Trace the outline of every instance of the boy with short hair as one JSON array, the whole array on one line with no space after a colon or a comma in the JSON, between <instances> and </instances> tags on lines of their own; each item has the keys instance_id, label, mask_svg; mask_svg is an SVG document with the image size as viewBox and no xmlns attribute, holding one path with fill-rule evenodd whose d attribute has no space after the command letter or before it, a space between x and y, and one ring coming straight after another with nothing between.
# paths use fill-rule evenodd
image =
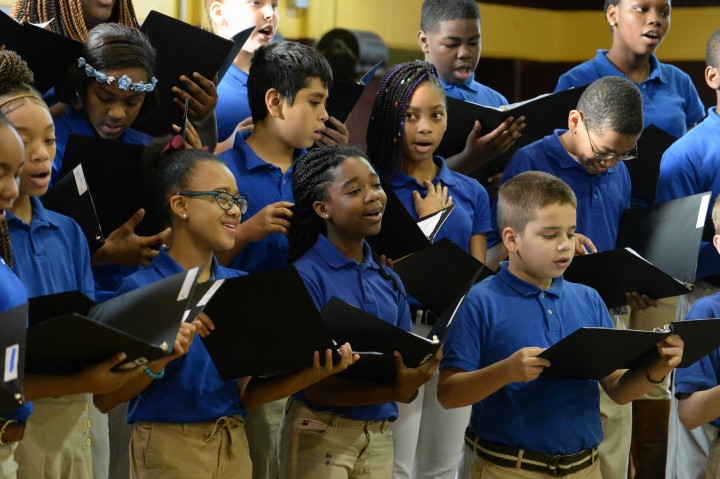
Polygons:
<instances>
[{"instance_id":1,"label":"boy with short hair","mask_svg":"<svg viewBox=\"0 0 720 479\"><path fill-rule=\"evenodd\" d=\"M712 202L720 195L720 119L717 108L720 104L720 30L716 30L707 41L705 79L708 86L716 92L716 106L709 108L707 118L667 149L661 160L656 197L658 203L712 190ZM671 478L678 477L695 477L704 473L699 464L704 464L708 454L709 438L718 435L714 422L689 431L680 425L676 415L677 403L674 399L671 406L668 440L666 476ZM718 292L717 279L720 274L720 259L712 242L702 242L699 253L695 287L692 292L679 298L676 313L676 320L684 319L693 303L700 298Z\"/></svg>"},{"instance_id":2,"label":"boy with short hair","mask_svg":"<svg viewBox=\"0 0 720 479\"><path fill-rule=\"evenodd\" d=\"M333 79L329 64L315 49L293 42L280 42L259 48L255 54L248 78L248 96L255 130L245 140L240 132L236 134L233 147L220 156L233 174L241 192L248 200L248 206L236 231L236 247L228 253L216 252L219 262L232 268L252 273L283 268L288 265L288 241L287 237L293 202L291 177L293 162L320 137L320 131L328 117L325 105ZM251 409L246 419L246 428L255 478L275 478L278 472L277 459L277 433L282 416L285 399Z\"/></svg>"},{"instance_id":3,"label":"boy with short hair","mask_svg":"<svg viewBox=\"0 0 720 479\"><path fill-rule=\"evenodd\" d=\"M602 438L597 381L542 377L543 368L550 363L539 356L543 350L582 327L613 327L608 312L597 292L586 286L564 281L562 275L572 260L575 248L576 198L569 186L548 173L531 171L515 176L501 187L498 200L498 222L503 242L509 253L509 261L501 264L499 272L471 289L446 339L441 367L438 397L442 405L449 408L473 404L471 422L466 434L466 442L475 455L470 477L479 478L484 474L498 478L546 478L559 475L575 478L601 478L596 449ZM660 356L647 365L614 372L599 381L609 396L618 403L628 403L651 388L654 382L667 375L682 359L683 341L673 334L656 345Z\"/></svg>"},{"instance_id":4,"label":"boy with short hair","mask_svg":"<svg viewBox=\"0 0 720 479\"><path fill-rule=\"evenodd\" d=\"M680 369L675 373L675 394L679 401L678 416L684 427L691 430L708 423L716 428L720 427L720 369L720 347L688 368ZM686 318L690 320L720 317L720 291L715 294L701 298L691 306ZM705 472L705 478L709 479L720 478L720 438L716 435L709 447L709 455ZM716 234L713 239L715 250L720 254L720 201L716 200L712 212L712 218Z\"/></svg>"},{"instance_id":5,"label":"boy with short hair","mask_svg":"<svg viewBox=\"0 0 720 479\"><path fill-rule=\"evenodd\" d=\"M474 76L480 59L481 43L480 13L475 0L425 0L422 5L421 20L421 29L418 33L418 43L424 55L424 60L435 65L442 85L448 97L492 107L498 107L509 104L504 96L492 89L475 81ZM512 116L491 132L480 137L481 125L476 121L465 148L462 152L447 160L450 167L462 173L470 173L478 166L493 159L506 151L520 136L520 132L524 127L524 116L516 120Z\"/></svg>"}]
</instances>

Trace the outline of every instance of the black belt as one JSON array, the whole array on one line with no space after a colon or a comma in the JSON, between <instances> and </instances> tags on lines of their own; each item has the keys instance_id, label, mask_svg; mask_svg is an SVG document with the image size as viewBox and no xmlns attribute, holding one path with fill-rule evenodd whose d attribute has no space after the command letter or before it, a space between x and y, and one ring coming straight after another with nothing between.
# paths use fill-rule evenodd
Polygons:
<instances>
[{"instance_id":1,"label":"black belt","mask_svg":"<svg viewBox=\"0 0 720 479\"><path fill-rule=\"evenodd\" d=\"M598 453L597 448L587 449L577 453L568 455L548 455L514 448L483 440L467 428L465 434L465 442L480 457L493 464L504 467L520 469L548 474L554 477L562 477L579 471L591 466L598 461Z\"/></svg>"},{"instance_id":2,"label":"black belt","mask_svg":"<svg viewBox=\"0 0 720 479\"><path fill-rule=\"evenodd\" d=\"M410 311L413 324L422 324L430 326L434 326L438 321L438 316L430 310L424 310L413 308L412 307Z\"/></svg>"},{"instance_id":3,"label":"black belt","mask_svg":"<svg viewBox=\"0 0 720 479\"><path fill-rule=\"evenodd\" d=\"M0 445L16 442L20 441L23 437L26 425L26 423L13 420L0 420Z\"/></svg>"}]
</instances>

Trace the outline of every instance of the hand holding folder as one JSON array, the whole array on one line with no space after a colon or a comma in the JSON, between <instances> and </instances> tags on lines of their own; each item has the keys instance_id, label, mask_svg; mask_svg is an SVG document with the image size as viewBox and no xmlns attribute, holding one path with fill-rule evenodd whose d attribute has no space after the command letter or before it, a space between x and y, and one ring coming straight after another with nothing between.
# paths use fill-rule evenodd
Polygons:
<instances>
[{"instance_id":1,"label":"hand holding folder","mask_svg":"<svg viewBox=\"0 0 720 479\"><path fill-rule=\"evenodd\" d=\"M185 318L189 300L193 296L198 270L194 268L184 273L180 273L98 304L76 291L31 298L29 302L30 327L27 333L26 363L28 372L48 374L71 374L106 360L117 353L124 352L128 358L116 369L130 369L147 363L171 353L181 321Z\"/></svg>"}]
</instances>

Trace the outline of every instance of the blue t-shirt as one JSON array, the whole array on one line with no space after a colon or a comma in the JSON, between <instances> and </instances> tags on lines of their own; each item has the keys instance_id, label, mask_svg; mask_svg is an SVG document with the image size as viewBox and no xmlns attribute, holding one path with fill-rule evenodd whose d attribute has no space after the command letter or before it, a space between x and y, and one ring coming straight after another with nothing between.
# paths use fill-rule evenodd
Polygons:
<instances>
[{"instance_id":1,"label":"blue t-shirt","mask_svg":"<svg viewBox=\"0 0 720 479\"><path fill-rule=\"evenodd\" d=\"M344 301L406 331L410 331L411 326L408 303L402 293L396 290L391 281L381 276L379 265L373 260L369 245L365 242L363 262L359 264L345 256L323 234L319 236L313 247L294 263L306 287L319 311L334 297ZM314 409L332 412L356 420L387 420L394 421L398 415L396 402L391 402L351 407L317 407L309 403L302 391L293 395ZM385 267L386 272L395 277L398 285L402 288L399 276Z\"/></svg>"},{"instance_id":2,"label":"blue t-shirt","mask_svg":"<svg viewBox=\"0 0 720 479\"><path fill-rule=\"evenodd\" d=\"M626 167L622 162L598 175L592 175L566 151L559 138L566 130L556 130L553 134L524 147L515 152L501 179L501 185L513 177L523 172L534 170L547 172L563 180L571 187L577 198L577 230L591 239L599 251L611 250L615 248L619 225L624 209L629 206L631 187L630 177ZM488 248L500 242L496 216L497 199L493 203L493 232L488 237Z\"/></svg>"},{"instance_id":3,"label":"blue t-shirt","mask_svg":"<svg viewBox=\"0 0 720 479\"><path fill-rule=\"evenodd\" d=\"M219 141L223 141L230 137L233 133L238 124L247 118L252 116L249 105L247 83L249 75L234 65L231 65L227 72L217 87L218 97L218 102L215 111L217 120L218 136Z\"/></svg>"},{"instance_id":4,"label":"blue t-shirt","mask_svg":"<svg viewBox=\"0 0 720 479\"><path fill-rule=\"evenodd\" d=\"M672 200L708 191L713 192L707 214L708 219L712 212L712 206L720 193L720 118L715 107L709 109L707 118L670 146L662 156L656 194L656 201L660 202ZM696 275L698 279L720 274L720 256L711 242L701 242Z\"/></svg>"},{"instance_id":5,"label":"blue t-shirt","mask_svg":"<svg viewBox=\"0 0 720 479\"><path fill-rule=\"evenodd\" d=\"M472 75L469 79L460 84L447 83L440 77L440 81L445 91L447 97L470 102L478 104L497 108L508 104L507 99L502 95L493 89L477 82Z\"/></svg>"},{"instance_id":6,"label":"blue t-shirt","mask_svg":"<svg viewBox=\"0 0 720 479\"><path fill-rule=\"evenodd\" d=\"M655 55L650 55L650 74L648 79L638 85L643 97L644 126L655 125L677 138L683 136L686 130L704 118L704 108L693 82L687 74L675 66L659 62ZM575 67L560 76L555 92L587 85L600 78L610 76L629 78L614 66L607 58L608 50L599 50L594 58Z\"/></svg>"},{"instance_id":7,"label":"blue t-shirt","mask_svg":"<svg viewBox=\"0 0 720 479\"><path fill-rule=\"evenodd\" d=\"M28 297L26 289L20 280L4 261L1 257L0 260L0 312L14 308L27 302ZM31 402L25 402L20 408L9 413L0 413L1 418L7 420L11 419L19 421L26 421L33 409Z\"/></svg>"},{"instance_id":8,"label":"blue t-shirt","mask_svg":"<svg viewBox=\"0 0 720 479\"><path fill-rule=\"evenodd\" d=\"M51 187L59 178L69 134L78 134L93 137L99 136L80 112L68 107L62 117L54 119L57 151L52 167L51 182ZM101 302L111 298L118 287L122 279L138 270L139 266L123 266L115 264L104 264L92 267L95 283L96 301ZM147 145L152 141L153 137L135 130L127 129L117 141L139 145Z\"/></svg>"},{"instance_id":9,"label":"blue t-shirt","mask_svg":"<svg viewBox=\"0 0 720 479\"><path fill-rule=\"evenodd\" d=\"M170 362L166 367L164 377L154 380L147 388L129 402L127 421L131 424L138 421L181 424L213 421L223 416L246 414L240 406L236 380L222 380L204 345L201 337L196 335L187 354ZM166 250L161 250L160 254L148 265L122 281L118 294L123 294L185 270L168 254ZM230 278L243 275L244 273L219 266L213 257L212 277L216 279Z\"/></svg>"},{"instance_id":10,"label":"blue t-shirt","mask_svg":"<svg viewBox=\"0 0 720 479\"><path fill-rule=\"evenodd\" d=\"M243 222L251 218L266 206L281 201L294 202L292 191L292 165L284 174L280 168L260 158L246 142L239 132L235 138L234 147L218 156L228 167L235 178L241 195L245 196L248 201L247 211L242 217ZM266 271L284 268L288 266L288 237L280 233L271 233L260 241L247 244L230 263L229 267L243 271L254 272ZM303 155L305 149L295 151L294 160Z\"/></svg>"},{"instance_id":11,"label":"blue t-shirt","mask_svg":"<svg viewBox=\"0 0 720 479\"><path fill-rule=\"evenodd\" d=\"M720 384L720 347L687 368L676 368L675 373L675 393L678 398L682 395L710 389ZM691 308L686 316L686 320L698 320L720 317L720 293L716 293L710 296L699 299ZM720 417L709 423L716 427L720 427Z\"/></svg>"},{"instance_id":12,"label":"blue t-shirt","mask_svg":"<svg viewBox=\"0 0 720 479\"><path fill-rule=\"evenodd\" d=\"M37 197L31 197L32 211L32 220L29 226L10 212L6 212L14 258L14 270L26 287L30 297L46 295L76 290L94 299L94 285L92 271L90 265L90 252L82 231L74 220L58 213L45 209Z\"/></svg>"},{"instance_id":13,"label":"blue t-shirt","mask_svg":"<svg viewBox=\"0 0 720 479\"><path fill-rule=\"evenodd\" d=\"M439 367L473 371L493 365L525 347L547 348L582 327L613 327L607 309L596 291L586 286L565 281L560 277L554 279L550 288L544 290L513 275L507 268L507 262L503 262L498 273L472 288L460 309L443 347L444 356ZM595 380L552 378L541 376L533 381L508 384L472 407L470 429L483 439L511 447L547 454L570 454L596 446L603 440L600 420L598 384Z\"/></svg>"},{"instance_id":14,"label":"blue t-shirt","mask_svg":"<svg viewBox=\"0 0 720 479\"><path fill-rule=\"evenodd\" d=\"M448 168L443 158L435 155L434 162L439 167L439 171L432 184L439 182L448 187L448 195L452 197L455 207L435 237L436 241L444 238L448 238L468 253L471 236L491 232L490 217L490 206L487 191L477 180L453 171ZM412 177L398 169L388 177L387 182L398 197L406 209L414 219L419 219L414 206L413 191L419 191L423 197L427 194L427 188Z\"/></svg>"}]
</instances>

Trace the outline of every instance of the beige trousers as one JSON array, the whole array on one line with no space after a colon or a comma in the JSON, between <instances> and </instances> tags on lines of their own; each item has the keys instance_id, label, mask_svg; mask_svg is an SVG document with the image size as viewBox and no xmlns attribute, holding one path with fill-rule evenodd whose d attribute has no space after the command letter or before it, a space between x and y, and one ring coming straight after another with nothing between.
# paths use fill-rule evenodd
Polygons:
<instances>
[{"instance_id":1,"label":"beige trousers","mask_svg":"<svg viewBox=\"0 0 720 479\"><path fill-rule=\"evenodd\" d=\"M554 477L549 474L506 467L491 464L484 459L476 455L472 449L465 447L465 451L466 457L473 457L472 463L470 467L470 474L465 476L474 479L550 479ZM564 476L562 477L566 479L604 479L600 472L600 464L597 462L591 466L575 473Z\"/></svg>"}]
</instances>

